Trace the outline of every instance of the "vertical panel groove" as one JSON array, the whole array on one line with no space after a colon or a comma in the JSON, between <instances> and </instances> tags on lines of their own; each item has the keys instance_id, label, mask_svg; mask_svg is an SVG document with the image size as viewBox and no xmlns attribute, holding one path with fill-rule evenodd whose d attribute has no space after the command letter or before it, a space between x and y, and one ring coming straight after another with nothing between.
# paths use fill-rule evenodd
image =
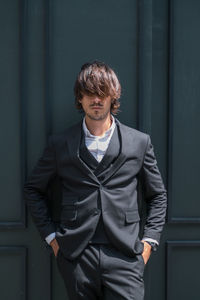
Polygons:
<instances>
[{"instance_id":1,"label":"vertical panel groove","mask_svg":"<svg viewBox=\"0 0 200 300\"><path fill-rule=\"evenodd\" d=\"M138 107L139 115L138 124L138 128L142 131L151 133L151 109L152 87L152 1L147 1L143 0L139 2L139 72L138 76L139 88L139 95L138 100L139 102Z\"/></svg>"},{"instance_id":2,"label":"vertical panel groove","mask_svg":"<svg viewBox=\"0 0 200 300\"><path fill-rule=\"evenodd\" d=\"M46 135L46 139L52 132L52 112L50 87L51 72L50 49L50 0L45 0L45 117Z\"/></svg>"},{"instance_id":3,"label":"vertical panel groove","mask_svg":"<svg viewBox=\"0 0 200 300\"><path fill-rule=\"evenodd\" d=\"M52 132L52 113L51 98L50 87L51 73L50 46L50 13L51 15L50 6L51 5L50 0L45 0L45 46L45 97L45 120L46 140L48 137ZM51 300L53 299L52 286L53 288L53 280L52 257L51 252L48 253L49 257L49 271L47 283L48 290L49 296L48 294L48 299Z\"/></svg>"}]
</instances>

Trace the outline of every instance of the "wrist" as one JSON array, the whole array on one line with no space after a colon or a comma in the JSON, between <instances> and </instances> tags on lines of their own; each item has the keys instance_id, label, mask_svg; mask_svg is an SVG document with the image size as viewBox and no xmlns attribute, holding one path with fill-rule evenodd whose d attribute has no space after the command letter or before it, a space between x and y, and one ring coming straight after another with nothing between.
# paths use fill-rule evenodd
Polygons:
<instances>
[{"instance_id":1,"label":"wrist","mask_svg":"<svg viewBox=\"0 0 200 300\"><path fill-rule=\"evenodd\" d=\"M148 241L143 241L146 243L151 247L151 251L154 252L157 250L158 245L154 242Z\"/></svg>"},{"instance_id":2,"label":"wrist","mask_svg":"<svg viewBox=\"0 0 200 300\"><path fill-rule=\"evenodd\" d=\"M55 238L50 242L51 247L52 246L53 246L57 244L57 242Z\"/></svg>"},{"instance_id":3,"label":"wrist","mask_svg":"<svg viewBox=\"0 0 200 300\"><path fill-rule=\"evenodd\" d=\"M144 251L143 249L144 252L149 251L151 251L152 247L147 241L143 240L142 241L144 245Z\"/></svg>"}]
</instances>

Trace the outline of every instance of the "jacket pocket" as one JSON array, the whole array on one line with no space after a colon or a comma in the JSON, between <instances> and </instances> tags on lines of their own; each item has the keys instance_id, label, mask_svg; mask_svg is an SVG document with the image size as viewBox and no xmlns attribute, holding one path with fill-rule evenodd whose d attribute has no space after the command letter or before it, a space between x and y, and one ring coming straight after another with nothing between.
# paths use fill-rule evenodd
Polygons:
<instances>
[{"instance_id":1,"label":"jacket pocket","mask_svg":"<svg viewBox=\"0 0 200 300\"><path fill-rule=\"evenodd\" d=\"M134 210L132 211L126 211L125 214L125 219L126 223L131 223L138 222L140 221L140 217L138 211L139 210Z\"/></svg>"}]
</instances>

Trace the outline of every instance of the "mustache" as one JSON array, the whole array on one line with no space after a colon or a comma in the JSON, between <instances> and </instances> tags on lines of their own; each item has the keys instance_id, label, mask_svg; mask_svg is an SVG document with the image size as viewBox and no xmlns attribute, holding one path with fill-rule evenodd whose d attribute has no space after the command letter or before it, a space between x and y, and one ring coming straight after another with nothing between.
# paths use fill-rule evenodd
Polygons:
<instances>
[{"instance_id":1,"label":"mustache","mask_svg":"<svg viewBox=\"0 0 200 300\"><path fill-rule=\"evenodd\" d=\"M95 104L91 104L90 107L95 107L93 106L98 107L98 106L101 107L104 105L100 103L93 103Z\"/></svg>"}]
</instances>

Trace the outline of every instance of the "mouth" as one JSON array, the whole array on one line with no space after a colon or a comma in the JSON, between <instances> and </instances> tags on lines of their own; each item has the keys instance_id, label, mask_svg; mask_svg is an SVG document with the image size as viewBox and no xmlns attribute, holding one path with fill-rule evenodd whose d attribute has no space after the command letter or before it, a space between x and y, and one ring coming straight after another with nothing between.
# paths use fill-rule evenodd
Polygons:
<instances>
[{"instance_id":1,"label":"mouth","mask_svg":"<svg viewBox=\"0 0 200 300\"><path fill-rule=\"evenodd\" d=\"M91 108L97 110L103 108L98 106L94 106Z\"/></svg>"}]
</instances>

